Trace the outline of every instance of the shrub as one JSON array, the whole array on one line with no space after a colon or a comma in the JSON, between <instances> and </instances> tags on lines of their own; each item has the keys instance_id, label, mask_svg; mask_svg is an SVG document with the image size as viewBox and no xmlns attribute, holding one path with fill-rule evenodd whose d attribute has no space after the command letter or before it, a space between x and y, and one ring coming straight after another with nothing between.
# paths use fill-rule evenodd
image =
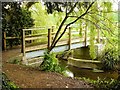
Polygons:
<instances>
[{"instance_id":1,"label":"shrub","mask_svg":"<svg viewBox=\"0 0 120 90\"><path fill-rule=\"evenodd\" d=\"M54 53L49 54L46 52L45 51L44 60L40 66L40 70L47 71L53 71L57 72L62 73L62 71L65 69L63 68L59 65L59 62Z\"/></svg>"},{"instance_id":2,"label":"shrub","mask_svg":"<svg viewBox=\"0 0 120 90\"><path fill-rule=\"evenodd\" d=\"M5 34L10 37L20 37L22 34L22 29L24 28L28 28L33 26L34 25L33 22L34 21L31 17L31 12L26 9L22 7L21 8L21 3L17 2L2 2L2 31L7 33ZM7 45L11 46L12 48L12 45L18 45L22 42L21 41L20 39L13 39L12 43L11 40L7 40ZM6 8L7 7L9 8Z\"/></svg>"},{"instance_id":3,"label":"shrub","mask_svg":"<svg viewBox=\"0 0 120 90\"><path fill-rule=\"evenodd\" d=\"M115 67L117 64L119 60L118 51L116 48L107 48L109 49L105 49L105 51L100 58L101 62L102 60L103 65L102 69L107 70L113 70L117 68Z\"/></svg>"},{"instance_id":4,"label":"shrub","mask_svg":"<svg viewBox=\"0 0 120 90\"><path fill-rule=\"evenodd\" d=\"M6 90L15 90L15 89L20 87L16 86L13 82L11 82L5 74L6 73L2 73L2 86L3 90L5 89Z\"/></svg>"},{"instance_id":5,"label":"shrub","mask_svg":"<svg viewBox=\"0 0 120 90\"><path fill-rule=\"evenodd\" d=\"M118 80L111 79L109 80L104 79L106 78L102 79L101 80L98 76L97 80L93 80L88 78L82 77L81 77L77 79L83 80L91 84L96 88L102 90L119 90L120 86L120 81Z\"/></svg>"}]
</instances>

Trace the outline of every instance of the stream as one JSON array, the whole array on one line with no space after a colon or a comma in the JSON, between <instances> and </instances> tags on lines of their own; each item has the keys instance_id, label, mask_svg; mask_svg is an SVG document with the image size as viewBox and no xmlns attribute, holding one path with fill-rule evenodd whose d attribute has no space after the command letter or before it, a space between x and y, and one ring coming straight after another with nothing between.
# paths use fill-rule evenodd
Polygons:
<instances>
[{"instance_id":1,"label":"stream","mask_svg":"<svg viewBox=\"0 0 120 90\"><path fill-rule=\"evenodd\" d=\"M62 60L58 60L60 61L60 65L63 67L66 67L73 73L74 77L84 77L89 78L95 80L97 80L98 77L102 79L110 80L112 78L113 79L117 79L118 77L118 72L116 71L111 71L107 72L109 71L99 72L95 72L95 69L92 69L80 68L73 66L67 64L68 61ZM79 58L82 59L80 58L86 59L90 59L89 52L88 48L84 48L80 49L75 49L74 52L73 57L75 58Z\"/></svg>"},{"instance_id":2,"label":"stream","mask_svg":"<svg viewBox=\"0 0 120 90\"><path fill-rule=\"evenodd\" d=\"M101 72L94 72L94 70L90 69L80 68L73 66L67 64L67 61L63 60L60 60L60 64L64 67L67 67L74 75L74 77L84 77L89 78L95 80L97 80L98 77L102 79L106 78L104 79L108 80L112 78L113 79L117 79L118 78L118 74L117 71Z\"/></svg>"}]
</instances>

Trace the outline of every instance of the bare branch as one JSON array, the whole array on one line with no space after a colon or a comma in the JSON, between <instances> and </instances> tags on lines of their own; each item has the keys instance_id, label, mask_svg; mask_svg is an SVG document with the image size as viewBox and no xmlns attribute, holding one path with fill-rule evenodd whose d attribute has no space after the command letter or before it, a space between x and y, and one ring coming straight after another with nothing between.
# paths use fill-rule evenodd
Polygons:
<instances>
[{"instance_id":1,"label":"bare branch","mask_svg":"<svg viewBox=\"0 0 120 90\"><path fill-rule=\"evenodd\" d=\"M84 13L75 20L67 25L68 26L69 26L74 23L87 14L89 10L92 6L94 3L95 2L92 2Z\"/></svg>"},{"instance_id":2,"label":"bare branch","mask_svg":"<svg viewBox=\"0 0 120 90\"><path fill-rule=\"evenodd\" d=\"M68 17L66 15L65 17L60 25L58 29L52 42L51 47L52 47L54 43L57 38L59 33L61 30L61 29Z\"/></svg>"},{"instance_id":3,"label":"bare branch","mask_svg":"<svg viewBox=\"0 0 120 90\"><path fill-rule=\"evenodd\" d=\"M55 46L56 44L64 34L65 33L67 28L72 24L74 23L87 14L87 13L94 3L95 2L92 2L83 14L77 18L77 19L70 23L65 26L67 27L65 27L63 32L62 33L55 42L51 45L51 49L49 50L52 50Z\"/></svg>"},{"instance_id":4,"label":"bare branch","mask_svg":"<svg viewBox=\"0 0 120 90\"><path fill-rule=\"evenodd\" d=\"M77 1L68 13L66 12L66 15L58 29L57 33L56 33L51 45L51 47L52 47L56 40L58 36L60 31L61 31L61 29L68 17L68 16L74 9L78 3ZM67 11L67 7L66 10Z\"/></svg>"},{"instance_id":5,"label":"bare branch","mask_svg":"<svg viewBox=\"0 0 120 90\"><path fill-rule=\"evenodd\" d=\"M79 2L76 2L69 12L66 14L68 15L72 12L78 3Z\"/></svg>"}]
</instances>

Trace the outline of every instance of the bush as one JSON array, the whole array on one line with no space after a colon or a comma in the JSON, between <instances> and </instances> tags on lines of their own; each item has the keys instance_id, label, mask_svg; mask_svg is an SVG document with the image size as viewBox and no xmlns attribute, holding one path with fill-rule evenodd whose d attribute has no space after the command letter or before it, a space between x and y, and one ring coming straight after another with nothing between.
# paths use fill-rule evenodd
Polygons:
<instances>
[{"instance_id":1,"label":"bush","mask_svg":"<svg viewBox=\"0 0 120 90\"><path fill-rule=\"evenodd\" d=\"M40 66L40 70L47 71L51 71L55 72L53 71L57 72L62 73L62 71L65 69L59 65L59 62L54 53L49 54L46 52L45 51L44 60Z\"/></svg>"},{"instance_id":2,"label":"bush","mask_svg":"<svg viewBox=\"0 0 120 90\"><path fill-rule=\"evenodd\" d=\"M2 86L3 90L5 89L6 90L15 90L15 89L20 87L16 86L13 82L11 82L5 74L6 73L2 73Z\"/></svg>"},{"instance_id":3,"label":"bush","mask_svg":"<svg viewBox=\"0 0 120 90\"><path fill-rule=\"evenodd\" d=\"M6 35L10 37L20 37L22 34L22 29L24 28L28 28L33 26L34 25L33 22L34 21L31 17L31 12L26 9L21 7L21 3L15 2L2 2L2 32L6 32ZM11 46L12 47L14 45L18 45L22 42L21 41L20 39L13 39L11 43L11 40L7 40L7 45ZM7 7L9 8L6 8Z\"/></svg>"},{"instance_id":4,"label":"bush","mask_svg":"<svg viewBox=\"0 0 120 90\"><path fill-rule=\"evenodd\" d=\"M115 67L117 64L119 60L118 51L116 48L107 48L109 49L105 49L105 51L100 58L101 62L102 60L103 65L102 69L107 70L113 70L117 68Z\"/></svg>"},{"instance_id":5,"label":"bush","mask_svg":"<svg viewBox=\"0 0 120 90\"><path fill-rule=\"evenodd\" d=\"M109 80L104 79L106 78L102 79L101 80L98 76L97 80L93 80L88 78L82 77L83 78L79 78L77 79L83 80L91 84L96 88L102 90L119 90L120 86L120 81L118 80L111 79Z\"/></svg>"}]
</instances>

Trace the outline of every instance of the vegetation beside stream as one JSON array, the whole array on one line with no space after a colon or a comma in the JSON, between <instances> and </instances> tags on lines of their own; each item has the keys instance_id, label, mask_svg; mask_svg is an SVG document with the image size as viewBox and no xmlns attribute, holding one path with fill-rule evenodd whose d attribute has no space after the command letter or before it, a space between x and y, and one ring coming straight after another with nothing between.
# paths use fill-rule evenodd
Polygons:
<instances>
[{"instance_id":1,"label":"vegetation beside stream","mask_svg":"<svg viewBox=\"0 0 120 90\"><path fill-rule=\"evenodd\" d=\"M81 77L78 78L77 76L77 79L85 81L91 84L97 89L111 90L119 90L120 86L120 81L118 80L110 79L112 80L108 80L104 79L106 78L102 79L98 77L97 80L93 80L89 78Z\"/></svg>"},{"instance_id":2,"label":"vegetation beside stream","mask_svg":"<svg viewBox=\"0 0 120 90\"><path fill-rule=\"evenodd\" d=\"M102 61L102 63L103 67L101 69L105 71L116 71L120 72L120 66L118 66L118 62L120 62L120 55L117 53L119 52L118 47L118 21L118 11L113 10L112 6L112 2L100 2L102 3L94 2L60 2L62 3L56 2L43 2L38 2L40 3L36 2L35 3L31 2L25 2L27 3L21 2L2 2L2 31L3 31L2 35L2 39L4 42L2 46L5 50L6 45L7 47L11 47L14 45L21 45L22 40L21 39L22 34L23 36L22 29L26 28L37 27L47 27L43 30L39 31L28 31L24 34L29 34L33 35L40 33L45 33L48 28L48 27L55 32L56 31L55 35L52 35L50 46L50 48L48 44L49 52L49 53L45 52L44 56L44 60L40 66L38 71L31 70L19 67L20 68L14 68L21 64L21 60L17 59L7 61L10 63L6 63L3 65L8 64L7 69L5 67L5 71L9 74L7 75L11 75L14 81L15 79L17 83L19 81L21 80L20 85L22 86L21 84L24 79L25 81L24 85L34 87L38 87L42 85L41 87L49 87L51 88L53 84L60 88L60 84L66 88L68 88L68 83L72 88L73 83L75 87L81 86L79 87L85 86L83 82L80 82L81 80L91 84L96 88L100 88L108 90L118 90L120 87L120 73L118 73L119 76L117 80L111 78L110 80L103 79L99 78L96 73L97 80L93 80L89 78L83 77L77 77L78 81L74 81L74 76L68 68L67 65L64 68L59 62L58 57L67 61L67 59L72 52L68 51L69 52L63 52L60 55L56 56L56 54L50 52L57 44L60 40L64 39L68 40L68 36L64 34L67 32L67 29L71 30L70 32L74 31L78 31L78 35L75 34L69 35L69 37L79 37L80 41L83 37L84 38L85 46L86 49L87 45L87 41L89 37L89 53L88 53L84 50L81 52L88 54L83 56L86 60L88 55L89 55L91 60L96 60L96 54L97 56L98 52L96 53L96 49L95 45L101 43L106 45L103 52L97 58L98 60ZM2 87L8 90L12 90L19 87L9 80L5 74L6 73L2 73ZM36 45L37 43L41 44L47 42L47 38L44 38L40 39L33 40L27 41L24 42L31 45L27 45L32 47L32 43ZM55 74L55 76L53 72L62 74L61 77ZM73 78L71 78L67 83L68 78L65 78L62 75ZM10 40L6 39L6 37L11 37L14 39ZM19 75L20 74L25 77L17 77L15 75ZM56 77L60 78L61 79L52 80ZM10 56L3 60L9 60L7 59L12 56ZM80 54L76 52L75 52L76 56ZM41 80L40 74L44 78ZM32 80L31 81L31 77L36 79ZM30 81L32 84L27 85ZM6 58L7 54L5 54L4 58ZM16 74L16 72L14 71L18 71L17 73L19 72L19 74ZM68 43L71 43L70 39ZM36 76L38 78L35 78L35 74ZM16 78L19 80L17 82ZM51 75L51 78L48 76ZM45 82L48 80L48 83ZM52 81L53 83L52 85L51 83ZM56 85L56 81L58 84ZM86 74L85 72L83 75ZM11 53L8 54L11 55ZM14 65L17 64L17 66ZM81 83L77 84L79 82ZM94 70L97 68L93 69ZM62 84L60 83L63 82Z\"/></svg>"}]
</instances>

